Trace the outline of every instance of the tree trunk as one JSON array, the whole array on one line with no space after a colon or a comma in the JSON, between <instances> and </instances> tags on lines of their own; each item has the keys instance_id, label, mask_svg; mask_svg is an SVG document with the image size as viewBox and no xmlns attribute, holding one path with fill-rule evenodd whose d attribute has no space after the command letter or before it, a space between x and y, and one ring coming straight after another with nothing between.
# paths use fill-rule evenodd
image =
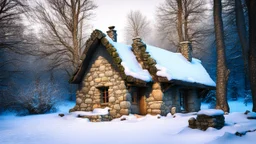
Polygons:
<instances>
[{"instance_id":1,"label":"tree trunk","mask_svg":"<svg viewBox=\"0 0 256 144\"><path fill-rule=\"evenodd\" d=\"M248 50L249 46L248 45L249 43L246 37L246 28L244 14L242 5L241 0L235 0L235 4L236 20L236 24L239 37L242 48L244 64L244 71L245 75L244 79L245 85L245 90L248 91L250 89L249 86L248 62Z\"/></svg>"},{"instance_id":2,"label":"tree trunk","mask_svg":"<svg viewBox=\"0 0 256 144\"><path fill-rule=\"evenodd\" d=\"M177 29L179 40L179 42L181 42L185 39L183 37L182 22L182 18L183 20L182 15L183 11L182 4L182 0L177 0L178 11L177 16Z\"/></svg>"},{"instance_id":3,"label":"tree trunk","mask_svg":"<svg viewBox=\"0 0 256 144\"><path fill-rule=\"evenodd\" d=\"M227 84L229 73L229 71L226 66L225 50L224 37L223 27L222 14L222 7L221 0L214 0L214 20L215 34L217 50L217 77L216 96L216 109L221 109L225 112L229 112L229 106L228 106L226 94L227 94Z\"/></svg>"},{"instance_id":4,"label":"tree trunk","mask_svg":"<svg viewBox=\"0 0 256 144\"><path fill-rule=\"evenodd\" d=\"M252 95L253 102L253 106L252 111L256 112L256 1L254 0L248 0L246 1L248 10L249 28L249 62L248 60L249 71L250 83Z\"/></svg>"},{"instance_id":5,"label":"tree trunk","mask_svg":"<svg viewBox=\"0 0 256 144\"><path fill-rule=\"evenodd\" d=\"M73 24L72 30L73 46L74 50L73 61L75 69L78 65L79 57L79 48L78 31L79 16L80 10L80 0L78 1L78 5L76 1L72 0L71 0L72 12L72 18L73 22L72 26Z\"/></svg>"},{"instance_id":6,"label":"tree trunk","mask_svg":"<svg viewBox=\"0 0 256 144\"><path fill-rule=\"evenodd\" d=\"M187 4L187 0L184 0L184 34L185 38L184 39L185 41L189 41L188 28L188 18L189 14L187 10L188 6Z\"/></svg>"}]
</instances>

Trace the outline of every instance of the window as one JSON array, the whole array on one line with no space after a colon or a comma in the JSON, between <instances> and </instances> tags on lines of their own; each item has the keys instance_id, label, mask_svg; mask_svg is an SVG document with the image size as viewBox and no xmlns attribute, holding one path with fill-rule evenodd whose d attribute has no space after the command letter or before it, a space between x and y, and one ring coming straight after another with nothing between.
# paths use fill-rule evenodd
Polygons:
<instances>
[{"instance_id":1,"label":"window","mask_svg":"<svg viewBox=\"0 0 256 144\"><path fill-rule=\"evenodd\" d=\"M180 93L180 105L182 112L184 109L184 97L183 93Z\"/></svg>"},{"instance_id":2,"label":"window","mask_svg":"<svg viewBox=\"0 0 256 144\"><path fill-rule=\"evenodd\" d=\"M135 92L137 91L133 92L132 97L132 104L137 104L137 92Z\"/></svg>"},{"instance_id":3,"label":"window","mask_svg":"<svg viewBox=\"0 0 256 144\"><path fill-rule=\"evenodd\" d=\"M103 87L99 88L101 95L101 103L108 103L109 102L108 91L108 87Z\"/></svg>"}]
</instances>

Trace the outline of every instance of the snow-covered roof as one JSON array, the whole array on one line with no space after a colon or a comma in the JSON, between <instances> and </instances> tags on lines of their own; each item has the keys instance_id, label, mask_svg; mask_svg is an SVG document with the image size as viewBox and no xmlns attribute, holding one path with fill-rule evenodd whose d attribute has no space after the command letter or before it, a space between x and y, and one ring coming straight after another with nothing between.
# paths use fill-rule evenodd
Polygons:
<instances>
[{"instance_id":1,"label":"snow-covered roof","mask_svg":"<svg viewBox=\"0 0 256 144\"><path fill-rule=\"evenodd\" d=\"M181 53L175 53L156 47L148 45L147 46L146 50L151 56L151 57L155 59L157 63L156 66L158 70L157 75L160 76L165 77L169 80L179 80L188 82L193 83L198 83L210 86L216 86L215 82L213 81L205 69L202 65L200 60L194 58L193 57L191 62L190 62L184 57L183 57Z\"/></svg>"},{"instance_id":2,"label":"snow-covered roof","mask_svg":"<svg viewBox=\"0 0 256 144\"><path fill-rule=\"evenodd\" d=\"M200 60L193 58L192 57L192 62L187 61L186 58L183 57L181 53L175 53L156 47L148 45L147 44L146 50L157 63L156 66L158 70L157 72L157 76L159 76L166 77L169 81L172 80L178 80L187 82L192 83L197 83L209 86L213 86L214 87L216 86L215 82L211 79L209 75L205 69L202 65ZM134 54L131 49L132 49L132 47L121 43L115 42L110 38L107 35L106 37L111 44L115 47L119 55L122 60L122 65L125 69L125 74L142 80L148 82L152 80L152 78L148 71L149 70L142 69L141 65L138 62Z\"/></svg>"},{"instance_id":3,"label":"snow-covered roof","mask_svg":"<svg viewBox=\"0 0 256 144\"><path fill-rule=\"evenodd\" d=\"M122 60L121 64L125 69L125 74L129 76L131 76L135 78L140 79L144 81L148 82L152 80L151 76L148 71L149 70L142 69L141 65L138 62L136 58L131 49L132 49L132 47L128 45L123 44L121 43L113 42L113 40L107 36L106 37L111 44L116 48L117 52Z\"/></svg>"}]
</instances>

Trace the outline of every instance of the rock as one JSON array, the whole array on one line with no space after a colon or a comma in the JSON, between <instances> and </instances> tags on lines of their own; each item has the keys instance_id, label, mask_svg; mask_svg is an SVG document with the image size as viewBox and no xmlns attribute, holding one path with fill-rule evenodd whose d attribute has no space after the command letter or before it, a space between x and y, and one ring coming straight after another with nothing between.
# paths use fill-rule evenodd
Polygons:
<instances>
[{"instance_id":1,"label":"rock","mask_svg":"<svg viewBox=\"0 0 256 144\"><path fill-rule=\"evenodd\" d=\"M92 76L92 79L98 78L98 75L95 71ZM87 79L89 80L87 81L93 81L91 80Z\"/></svg>"},{"instance_id":2,"label":"rock","mask_svg":"<svg viewBox=\"0 0 256 144\"><path fill-rule=\"evenodd\" d=\"M118 97L119 102L120 101L123 101L124 100L123 96L122 96Z\"/></svg>"},{"instance_id":3,"label":"rock","mask_svg":"<svg viewBox=\"0 0 256 144\"><path fill-rule=\"evenodd\" d=\"M155 104L151 104L150 107L152 109L160 109L161 107L161 103L153 103Z\"/></svg>"},{"instance_id":4,"label":"rock","mask_svg":"<svg viewBox=\"0 0 256 144\"><path fill-rule=\"evenodd\" d=\"M125 89L126 91L126 87L125 84L122 84L118 87L121 89Z\"/></svg>"},{"instance_id":5,"label":"rock","mask_svg":"<svg viewBox=\"0 0 256 144\"><path fill-rule=\"evenodd\" d=\"M172 107L171 109L171 113L173 116L176 112L176 107Z\"/></svg>"},{"instance_id":6,"label":"rock","mask_svg":"<svg viewBox=\"0 0 256 144\"><path fill-rule=\"evenodd\" d=\"M247 114L251 112L248 110L246 110L244 114L248 115Z\"/></svg>"},{"instance_id":7,"label":"rock","mask_svg":"<svg viewBox=\"0 0 256 144\"><path fill-rule=\"evenodd\" d=\"M120 104L120 106L122 109L126 109L130 107L131 106L130 102L124 101L123 100Z\"/></svg>"},{"instance_id":8,"label":"rock","mask_svg":"<svg viewBox=\"0 0 256 144\"><path fill-rule=\"evenodd\" d=\"M152 87L154 91L155 90L161 90L161 87L159 83L154 83Z\"/></svg>"},{"instance_id":9,"label":"rock","mask_svg":"<svg viewBox=\"0 0 256 144\"><path fill-rule=\"evenodd\" d=\"M88 98L86 100L85 98L85 103L88 104L88 103L92 103L92 99Z\"/></svg>"},{"instance_id":10,"label":"rock","mask_svg":"<svg viewBox=\"0 0 256 144\"><path fill-rule=\"evenodd\" d=\"M119 76L118 75L114 75L114 79L117 79Z\"/></svg>"},{"instance_id":11,"label":"rock","mask_svg":"<svg viewBox=\"0 0 256 144\"><path fill-rule=\"evenodd\" d=\"M109 97L109 102L111 103L115 102L115 97Z\"/></svg>"},{"instance_id":12,"label":"rock","mask_svg":"<svg viewBox=\"0 0 256 144\"><path fill-rule=\"evenodd\" d=\"M113 90L118 90L118 86L113 86Z\"/></svg>"},{"instance_id":13,"label":"rock","mask_svg":"<svg viewBox=\"0 0 256 144\"><path fill-rule=\"evenodd\" d=\"M120 112L121 115L128 115L129 113L128 109L121 109Z\"/></svg>"},{"instance_id":14,"label":"rock","mask_svg":"<svg viewBox=\"0 0 256 144\"><path fill-rule=\"evenodd\" d=\"M101 108L101 105L99 104L94 104L93 106L93 110L95 108Z\"/></svg>"},{"instance_id":15,"label":"rock","mask_svg":"<svg viewBox=\"0 0 256 144\"><path fill-rule=\"evenodd\" d=\"M195 129L197 127L196 124L196 119L193 117L188 120L189 126L190 128Z\"/></svg>"},{"instance_id":16,"label":"rock","mask_svg":"<svg viewBox=\"0 0 256 144\"><path fill-rule=\"evenodd\" d=\"M84 103L83 103L79 106L82 108L86 108L88 105Z\"/></svg>"},{"instance_id":17,"label":"rock","mask_svg":"<svg viewBox=\"0 0 256 144\"><path fill-rule=\"evenodd\" d=\"M88 79L88 81L92 81L92 76L89 76Z\"/></svg>"},{"instance_id":18,"label":"rock","mask_svg":"<svg viewBox=\"0 0 256 144\"><path fill-rule=\"evenodd\" d=\"M115 116L116 114L116 110L110 110L110 114L111 116Z\"/></svg>"},{"instance_id":19,"label":"rock","mask_svg":"<svg viewBox=\"0 0 256 144\"><path fill-rule=\"evenodd\" d=\"M105 71L105 65L101 65L99 68L100 71Z\"/></svg>"},{"instance_id":20,"label":"rock","mask_svg":"<svg viewBox=\"0 0 256 144\"><path fill-rule=\"evenodd\" d=\"M80 94L79 92L78 97L82 98L84 96L81 92Z\"/></svg>"},{"instance_id":21,"label":"rock","mask_svg":"<svg viewBox=\"0 0 256 144\"><path fill-rule=\"evenodd\" d=\"M120 90L118 90L114 92L118 95L122 94L122 91Z\"/></svg>"},{"instance_id":22,"label":"rock","mask_svg":"<svg viewBox=\"0 0 256 144\"><path fill-rule=\"evenodd\" d=\"M94 81L91 81L90 84L90 86L93 86L94 85Z\"/></svg>"},{"instance_id":23,"label":"rock","mask_svg":"<svg viewBox=\"0 0 256 144\"><path fill-rule=\"evenodd\" d=\"M101 78L96 78L94 81L97 83L101 82Z\"/></svg>"},{"instance_id":24,"label":"rock","mask_svg":"<svg viewBox=\"0 0 256 144\"><path fill-rule=\"evenodd\" d=\"M126 118L122 118L119 120L123 121L127 119Z\"/></svg>"},{"instance_id":25,"label":"rock","mask_svg":"<svg viewBox=\"0 0 256 144\"><path fill-rule=\"evenodd\" d=\"M103 85L105 86L112 86L114 84L112 82L108 82Z\"/></svg>"},{"instance_id":26,"label":"rock","mask_svg":"<svg viewBox=\"0 0 256 144\"><path fill-rule=\"evenodd\" d=\"M152 95L155 101L162 101L163 95L162 91L160 90L153 90L152 93Z\"/></svg>"},{"instance_id":27,"label":"rock","mask_svg":"<svg viewBox=\"0 0 256 144\"><path fill-rule=\"evenodd\" d=\"M88 94L93 95L94 94L93 91L90 90L88 93Z\"/></svg>"},{"instance_id":28,"label":"rock","mask_svg":"<svg viewBox=\"0 0 256 144\"><path fill-rule=\"evenodd\" d=\"M151 102L155 100L154 99L153 97L150 97L146 99L147 102Z\"/></svg>"},{"instance_id":29,"label":"rock","mask_svg":"<svg viewBox=\"0 0 256 144\"><path fill-rule=\"evenodd\" d=\"M99 60L99 59L95 61L94 65L97 67L99 67L101 65L102 61L103 60Z\"/></svg>"},{"instance_id":30,"label":"rock","mask_svg":"<svg viewBox=\"0 0 256 144\"><path fill-rule=\"evenodd\" d=\"M115 104L114 107L115 110L120 110L120 105L119 104Z\"/></svg>"},{"instance_id":31,"label":"rock","mask_svg":"<svg viewBox=\"0 0 256 144\"><path fill-rule=\"evenodd\" d=\"M62 117L66 116L63 114L58 114L58 116Z\"/></svg>"},{"instance_id":32,"label":"rock","mask_svg":"<svg viewBox=\"0 0 256 144\"><path fill-rule=\"evenodd\" d=\"M113 72L111 71L107 71L106 70L105 75L109 77L113 75Z\"/></svg>"},{"instance_id":33,"label":"rock","mask_svg":"<svg viewBox=\"0 0 256 144\"><path fill-rule=\"evenodd\" d=\"M107 82L108 80L108 78L107 77L103 77L101 78L102 82Z\"/></svg>"},{"instance_id":34,"label":"rock","mask_svg":"<svg viewBox=\"0 0 256 144\"><path fill-rule=\"evenodd\" d=\"M87 93L89 90L89 88L87 87L83 87L82 90L83 93Z\"/></svg>"},{"instance_id":35,"label":"rock","mask_svg":"<svg viewBox=\"0 0 256 144\"><path fill-rule=\"evenodd\" d=\"M81 104L82 103L82 99L81 98L77 98L76 101L77 104Z\"/></svg>"},{"instance_id":36,"label":"rock","mask_svg":"<svg viewBox=\"0 0 256 144\"><path fill-rule=\"evenodd\" d=\"M104 73L100 73L99 76L100 77L105 77L105 74Z\"/></svg>"},{"instance_id":37,"label":"rock","mask_svg":"<svg viewBox=\"0 0 256 144\"><path fill-rule=\"evenodd\" d=\"M153 115L161 114L161 110L155 109L153 109L151 113Z\"/></svg>"}]
</instances>

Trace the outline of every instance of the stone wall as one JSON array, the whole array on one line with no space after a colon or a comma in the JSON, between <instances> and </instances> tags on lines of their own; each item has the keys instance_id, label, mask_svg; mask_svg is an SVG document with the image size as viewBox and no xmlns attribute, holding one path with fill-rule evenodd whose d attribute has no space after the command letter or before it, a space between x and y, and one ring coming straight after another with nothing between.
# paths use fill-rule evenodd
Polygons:
<instances>
[{"instance_id":1,"label":"stone wall","mask_svg":"<svg viewBox=\"0 0 256 144\"><path fill-rule=\"evenodd\" d=\"M76 99L76 106L70 111L91 111L95 108L99 108L110 107L110 116L113 118L117 118L123 115L128 115L130 112L130 107L131 105L129 101L126 100L130 97L124 81L120 76L117 70L114 66L112 58L108 54L104 47L101 47L94 55L91 61L89 68L85 74L85 75L79 89L78 88ZM100 87L108 87L109 98L109 102L104 104L102 103L101 98Z\"/></svg>"},{"instance_id":2,"label":"stone wall","mask_svg":"<svg viewBox=\"0 0 256 144\"><path fill-rule=\"evenodd\" d=\"M164 92L163 99L163 103L161 109L161 115L167 115L170 111L172 107L176 107L176 112L180 112L180 101L178 87L174 86L172 87L171 87L167 90Z\"/></svg>"},{"instance_id":3,"label":"stone wall","mask_svg":"<svg viewBox=\"0 0 256 144\"><path fill-rule=\"evenodd\" d=\"M197 128L202 130L206 130L208 127L212 127L217 129L221 129L224 126L225 122L225 117L222 115L211 116L203 115L198 115L196 119L194 118L190 118L188 122L189 123L189 127L194 129Z\"/></svg>"}]
</instances>

